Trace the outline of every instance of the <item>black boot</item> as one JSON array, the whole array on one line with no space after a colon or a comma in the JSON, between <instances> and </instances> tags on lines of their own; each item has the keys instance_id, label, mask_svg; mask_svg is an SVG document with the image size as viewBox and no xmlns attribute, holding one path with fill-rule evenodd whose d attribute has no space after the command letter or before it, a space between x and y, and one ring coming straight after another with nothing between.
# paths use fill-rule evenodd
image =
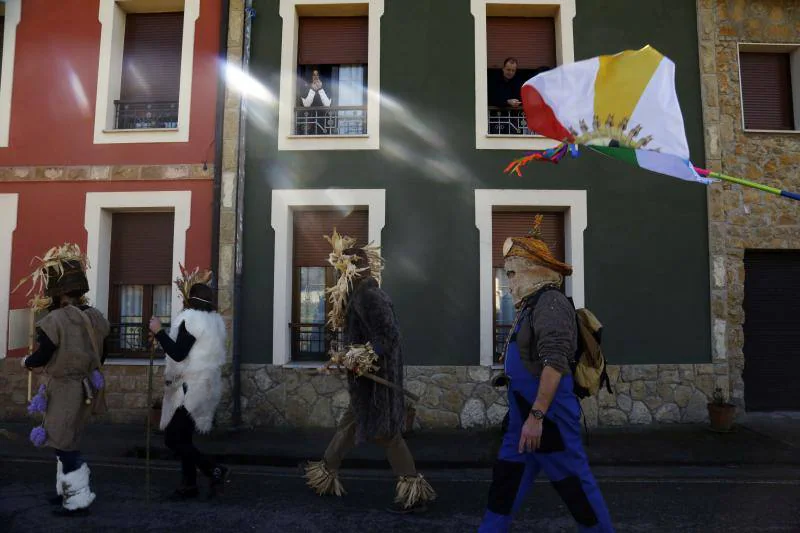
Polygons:
<instances>
[{"instance_id":1,"label":"black boot","mask_svg":"<svg viewBox=\"0 0 800 533\"><path fill-rule=\"evenodd\" d=\"M218 465L213 468L210 480L210 489L209 498L224 494L224 487L229 481L230 472L228 468L221 465Z\"/></svg>"}]
</instances>

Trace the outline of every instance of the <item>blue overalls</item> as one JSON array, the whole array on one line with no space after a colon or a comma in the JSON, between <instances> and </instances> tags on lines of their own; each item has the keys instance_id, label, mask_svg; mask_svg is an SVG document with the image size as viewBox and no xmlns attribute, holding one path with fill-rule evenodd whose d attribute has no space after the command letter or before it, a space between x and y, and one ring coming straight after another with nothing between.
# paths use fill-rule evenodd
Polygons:
<instances>
[{"instance_id":1,"label":"blue overalls","mask_svg":"<svg viewBox=\"0 0 800 533\"><path fill-rule=\"evenodd\" d=\"M540 471L545 473L577 522L581 532L613 532L610 516L598 486L590 471L587 457L583 449L580 431L580 409L578 400L573 391L573 379L571 375L564 375L544 420L540 447L534 452L518 453L521 430L538 392L539 378L532 375L522 362L516 336L523 320L527 320L527 311L521 311L513 329L513 334L506 350L505 371L510 381L508 388L509 422L494 468L487 509L478 533L496 533L509 531L513 516L518 510Z\"/></svg>"}]
</instances>

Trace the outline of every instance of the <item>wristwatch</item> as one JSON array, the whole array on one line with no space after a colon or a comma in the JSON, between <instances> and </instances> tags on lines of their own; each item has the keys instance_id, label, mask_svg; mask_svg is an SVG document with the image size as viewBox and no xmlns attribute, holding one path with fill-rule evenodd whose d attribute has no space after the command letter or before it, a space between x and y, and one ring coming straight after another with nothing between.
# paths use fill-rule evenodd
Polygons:
<instances>
[{"instance_id":1,"label":"wristwatch","mask_svg":"<svg viewBox=\"0 0 800 533\"><path fill-rule=\"evenodd\" d=\"M538 420L541 420L545 417L544 412L538 409L534 409L532 408L530 412L530 413L534 418Z\"/></svg>"}]
</instances>

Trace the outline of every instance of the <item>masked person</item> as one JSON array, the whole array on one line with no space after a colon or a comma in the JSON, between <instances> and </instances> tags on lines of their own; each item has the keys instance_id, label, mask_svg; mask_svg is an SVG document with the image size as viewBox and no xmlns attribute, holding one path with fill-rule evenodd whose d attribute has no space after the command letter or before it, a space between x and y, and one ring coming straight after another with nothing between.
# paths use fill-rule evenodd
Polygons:
<instances>
[{"instance_id":1,"label":"masked person","mask_svg":"<svg viewBox=\"0 0 800 533\"><path fill-rule=\"evenodd\" d=\"M590 471L587 457L582 447L580 423L580 406L573 389L571 370L578 344L576 314L573 305L560 290L564 276L572 274L572 267L555 259L547 246L539 237L542 217L537 215L531 236L508 238L504 244L505 269L511 293L518 310L504 350L504 362L508 383L509 421L494 468L488 500L488 507L479 530L483 533L509 532L514 512L518 510L540 471L544 472L578 524L580 531L614 532L609 514L598 486Z\"/></svg>"},{"instance_id":2,"label":"masked person","mask_svg":"<svg viewBox=\"0 0 800 533\"><path fill-rule=\"evenodd\" d=\"M382 260L376 247L368 246L356 249L354 239L334 232L333 237L328 239L334 248L328 260L340 274L337 284L328 291L332 307L329 324L335 329L342 328L344 347L364 346L369 343L375 355L376 375L390 382L390 386L367 379L351 368L347 371L350 405L321 461L306 463L305 474L308 485L321 495L334 494L341 497L345 492L338 478L338 471L345 456L357 444L373 441L385 448L393 471L397 478L395 503L388 510L398 513L422 512L437 495L422 475L417 473L414 460L402 435L405 413L405 402L402 388L403 376L403 360L399 327L390 298L380 287Z\"/></svg>"},{"instance_id":3,"label":"masked person","mask_svg":"<svg viewBox=\"0 0 800 533\"><path fill-rule=\"evenodd\" d=\"M79 451L80 439L91 414L100 410L104 404L100 399L104 380L99 371L104 359L102 350L103 342L110 330L110 325L100 311L87 305L84 298L89 289L85 271L89 263L76 244L66 244L46 252L32 280L40 279L46 287L46 298L34 298L33 302L47 308L49 312L37 324L38 349L23 360L23 366L30 370L41 367L46 377L46 382L32 401L28 411L44 413L44 423L31 433L31 439L37 447L44 445L54 449L57 459L57 496L51 499L51 503L62 505L53 513L64 516L86 515L96 496L90 488L90 470Z\"/></svg>"},{"instance_id":4,"label":"masked person","mask_svg":"<svg viewBox=\"0 0 800 533\"><path fill-rule=\"evenodd\" d=\"M198 497L197 469L210 479L210 498L222 492L228 479L229 470L198 450L192 443L194 432L207 433L211 430L215 411L221 398L222 390L221 368L225 361L225 347L226 331L223 319L214 309L212 288L203 283L185 284L189 286L188 294L184 295L184 309L172 322L169 335L161 327L161 323L157 317L152 317L149 326L166 354L165 384L160 429L164 431L166 446L179 456L181 463L182 482L171 497L174 501Z\"/></svg>"}]
</instances>

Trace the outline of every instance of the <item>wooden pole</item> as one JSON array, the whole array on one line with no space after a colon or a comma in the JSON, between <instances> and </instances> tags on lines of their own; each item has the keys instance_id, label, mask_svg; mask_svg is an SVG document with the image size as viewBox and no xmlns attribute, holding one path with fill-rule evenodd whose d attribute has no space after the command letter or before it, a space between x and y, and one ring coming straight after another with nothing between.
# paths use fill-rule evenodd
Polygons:
<instances>
[{"instance_id":1,"label":"wooden pole","mask_svg":"<svg viewBox=\"0 0 800 533\"><path fill-rule=\"evenodd\" d=\"M32 306L30 310L29 321L29 332L28 355L33 354L36 336L35 329L35 308ZM27 398L29 404L32 398L32 376L33 372L29 369L28 373L27 392Z\"/></svg>"},{"instance_id":2,"label":"wooden pole","mask_svg":"<svg viewBox=\"0 0 800 533\"><path fill-rule=\"evenodd\" d=\"M150 504L150 460L151 438L151 417L152 399L153 377L153 367L156 338L151 335L151 342L149 358L148 373L147 401L146 410L147 415L146 430L146 502Z\"/></svg>"}]
</instances>

